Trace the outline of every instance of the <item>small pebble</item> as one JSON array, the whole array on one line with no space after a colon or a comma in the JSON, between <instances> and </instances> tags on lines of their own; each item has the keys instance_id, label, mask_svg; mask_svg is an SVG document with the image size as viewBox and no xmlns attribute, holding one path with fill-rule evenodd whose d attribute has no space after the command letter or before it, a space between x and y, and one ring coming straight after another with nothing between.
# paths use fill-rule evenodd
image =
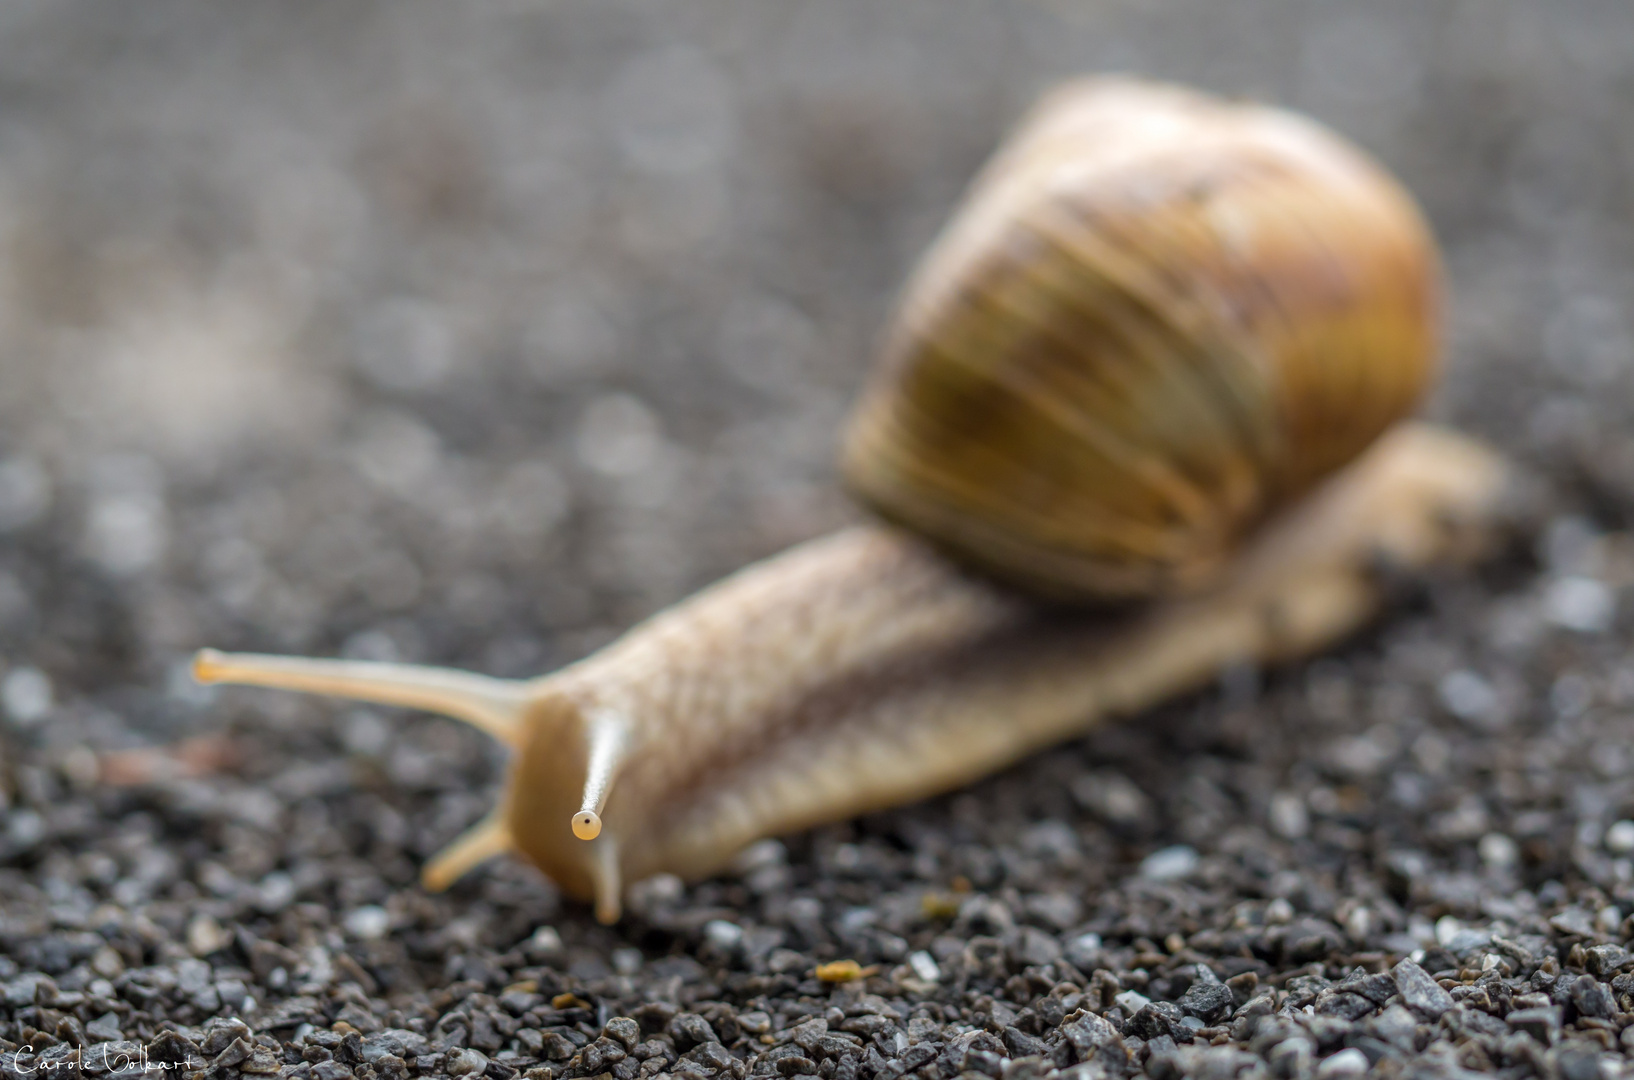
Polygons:
<instances>
[{"instance_id":1,"label":"small pebble","mask_svg":"<svg viewBox=\"0 0 1634 1080\"><path fill-rule=\"evenodd\" d=\"M1611 627L1616 613L1615 595L1601 582L1585 576L1564 576L1549 584L1544 596L1543 609L1546 617L1558 626L1578 632L1592 634L1603 633Z\"/></svg>"},{"instance_id":2,"label":"small pebble","mask_svg":"<svg viewBox=\"0 0 1634 1080\"><path fill-rule=\"evenodd\" d=\"M546 925L536 928L528 939L525 947L530 954L540 957L549 957L560 953L563 945L560 935L554 927Z\"/></svg>"},{"instance_id":3,"label":"small pebble","mask_svg":"<svg viewBox=\"0 0 1634 1080\"><path fill-rule=\"evenodd\" d=\"M187 947L195 956L205 957L220 951L230 944L231 938L215 919L207 914L199 914L190 921L187 930Z\"/></svg>"},{"instance_id":4,"label":"small pebble","mask_svg":"<svg viewBox=\"0 0 1634 1080\"><path fill-rule=\"evenodd\" d=\"M1466 670L1457 670L1441 679L1438 689L1440 699L1445 708L1459 719L1482 724L1490 723L1498 716L1499 700L1497 693L1488 681L1477 673Z\"/></svg>"},{"instance_id":5,"label":"small pebble","mask_svg":"<svg viewBox=\"0 0 1634 1080\"><path fill-rule=\"evenodd\" d=\"M1184 845L1174 845L1155 852L1145 858L1140 867L1141 876L1154 881L1166 881L1182 879L1194 873L1200 861L1198 853L1191 847Z\"/></svg>"},{"instance_id":6,"label":"small pebble","mask_svg":"<svg viewBox=\"0 0 1634 1080\"><path fill-rule=\"evenodd\" d=\"M1338 1080L1342 1078L1357 1077L1366 1073L1369 1067L1368 1059L1360 1049L1347 1048L1329 1056L1321 1061L1317 1068L1316 1075L1319 1080Z\"/></svg>"},{"instance_id":7,"label":"small pebble","mask_svg":"<svg viewBox=\"0 0 1634 1080\"><path fill-rule=\"evenodd\" d=\"M122 1040L123 1036L118 1015L112 1012L107 1012L85 1024L85 1031L87 1035L100 1042L109 1042Z\"/></svg>"},{"instance_id":8,"label":"small pebble","mask_svg":"<svg viewBox=\"0 0 1634 1080\"><path fill-rule=\"evenodd\" d=\"M455 1077L480 1075L487 1070L489 1060L483 1053L473 1048L465 1048L454 1051L448 1059L445 1067L448 1075Z\"/></svg>"},{"instance_id":9,"label":"small pebble","mask_svg":"<svg viewBox=\"0 0 1634 1080\"><path fill-rule=\"evenodd\" d=\"M0 682L0 705L15 726L26 728L35 726L47 718L53 706L54 693L51 681L44 673L34 667L24 666L9 671Z\"/></svg>"},{"instance_id":10,"label":"small pebble","mask_svg":"<svg viewBox=\"0 0 1634 1080\"><path fill-rule=\"evenodd\" d=\"M1432 1022L1453 1008L1454 1002L1449 993L1437 983L1416 963L1410 959L1402 959L1395 967L1392 973L1404 1003L1411 1009Z\"/></svg>"},{"instance_id":11,"label":"small pebble","mask_svg":"<svg viewBox=\"0 0 1634 1080\"><path fill-rule=\"evenodd\" d=\"M359 940L376 940L386 935L390 928L391 920L386 909L377 905L366 905L356 908L347 914L343 924L347 933Z\"/></svg>"},{"instance_id":12,"label":"small pebble","mask_svg":"<svg viewBox=\"0 0 1634 1080\"><path fill-rule=\"evenodd\" d=\"M1132 1016L1150 1004L1150 999L1132 989L1117 994L1114 999L1115 1003L1125 1011L1125 1013Z\"/></svg>"},{"instance_id":13,"label":"small pebble","mask_svg":"<svg viewBox=\"0 0 1634 1080\"><path fill-rule=\"evenodd\" d=\"M1269 823L1273 832L1285 839L1298 839L1308 834L1310 823L1305 801L1298 793L1284 791L1273 793L1269 803Z\"/></svg>"},{"instance_id":14,"label":"small pebble","mask_svg":"<svg viewBox=\"0 0 1634 1080\"><path fill-rule=\"evenodd\" d=\"M1485 864L1496 869L1504 869L1514 866L1519 858L1519 847L1513 839L1501 833L1490 832L1482 836L1477 846L1478 855Z\"/></svg>"},{"instance_id":15,"label":"small pebble","mask_svg":"<svg viewBox=\"0 0 1634 1080\"><path fill-rule=\"evenodd\" d=\"M706 924L704 928L704 935L709 942L718 948L728 950L736 948L743 940L743 929L736 924L725 920L716 919Z\"/></svg>"},{"instance_id":16,"label":"small pebble","mask_svg":"<svg viewBox=\"0 0 1634 1080\"><path fill-rule=\"evenodd\" d=\"M866 970L855 960L845 959L819 965L815 970L815 975L820 981L830 983L842 983L854 981L865 976Z\"/></svg>"}]
</instances>

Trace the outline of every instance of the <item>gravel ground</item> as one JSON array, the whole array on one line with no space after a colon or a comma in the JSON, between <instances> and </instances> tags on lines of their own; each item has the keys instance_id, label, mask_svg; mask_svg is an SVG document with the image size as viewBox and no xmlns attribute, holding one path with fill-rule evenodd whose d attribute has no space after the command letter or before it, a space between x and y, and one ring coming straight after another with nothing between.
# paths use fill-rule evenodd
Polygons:
<instances>
[{"instance_id":1,"label":"gravel ground","mask_svg":"<svg viewBox=\"0 0 1634 1080\"><path fill-rule=\"evenodd\" d=\"M9 4L0 9L0 1073L4 1080L168 1070L300 1080L613 1076L1040 1079L1502 1073L1591 1080L1634 1072L1634 749L1634 608L1634 11L1625 4L1180 2L618 3L181 5ZM558 666L729 568L852 518L829 467L833 435L900 278L1007 122L1051 79L1113 67L1298 105L1369 145L1419 191L1446 245L1453 303L1447 378L1430 411L1501 445L1526 475L1513 538L1487 567L1410 590L1385 622L1337 654L1288 671L1230 673L1214 691L1044 755L962 794L751 848L733 873L693 886L656 878L609 930L526 867L501 861L437 897L416 887L416 867L492 804L502 760L480 736L442 720L245 691L202 693L181 666L197 645L435 661L511 676Z\"/></svg>"}]
</instances>

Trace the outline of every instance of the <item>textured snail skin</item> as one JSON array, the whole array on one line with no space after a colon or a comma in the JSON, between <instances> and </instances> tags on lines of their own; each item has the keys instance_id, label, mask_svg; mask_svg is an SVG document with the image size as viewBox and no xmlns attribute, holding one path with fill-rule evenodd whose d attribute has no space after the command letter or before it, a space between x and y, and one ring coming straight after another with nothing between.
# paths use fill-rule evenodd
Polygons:
<instances>
[{"instance_id":1,"label":"textured snail skin","mask_svg":"<svg viewBox=\"0 0 1634 1080\"><path fill-rule=\"evenodd\" d=\"M861 526L805 544L744 570L636 627L601 652L547 677L516 683L430 669L203 653L195 665L200 679L309 689L437 709L478 722L516 748L506 793L495 815L428 868L427 883L439 887L488 856L512 850L536 864L571 896L594 900L601 920L617 920L623 885L663 871L694 879L720 869L749 841L910 801L958 787L1095 724L1204 684L1231 662L1270 663L1310 653L1353 631L1376 611L1384 596L1374 577L1381 563L1409 570L1453 563L1474 554L1496 511L1504 471L1493 454L1460 436L1404 424L1351 467L1258 535L1214 590L1132 611L1098 614L1047 607L957 569L919 541L887 526ZM575 836L572 820L585 806L597 733L612 730L616 761L600 804L600 834L588 841Z\"/></svg>"}]
</instances>

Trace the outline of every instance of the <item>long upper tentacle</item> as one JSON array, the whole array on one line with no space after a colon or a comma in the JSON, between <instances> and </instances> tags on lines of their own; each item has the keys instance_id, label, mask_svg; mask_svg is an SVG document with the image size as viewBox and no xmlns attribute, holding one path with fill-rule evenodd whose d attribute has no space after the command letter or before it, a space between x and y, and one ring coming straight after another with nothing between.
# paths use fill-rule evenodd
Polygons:
<instances>
[{"instance_id":1,"label":"long upper tentacle","mask_svg":"<svg viewBox=\"0 0 1634 1080\"><path fill-rule=\"evenodd\" d=\"M515 749L527 700L527 683L449 669L405 664L228 653L208 649L197 652L192 671L200 683L232 683L304 691L384 704L422 709L466 721Z\"/></svg>"}]
</instances>

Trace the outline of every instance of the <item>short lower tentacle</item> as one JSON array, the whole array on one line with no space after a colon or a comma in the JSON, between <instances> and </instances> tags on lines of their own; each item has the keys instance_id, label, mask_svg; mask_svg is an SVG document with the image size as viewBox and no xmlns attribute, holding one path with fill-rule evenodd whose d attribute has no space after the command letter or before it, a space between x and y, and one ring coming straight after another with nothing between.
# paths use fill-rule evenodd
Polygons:
<instances>
[{"instance_id":1,"label":"short lower tentacle","mask_svg":"<svg viewBox=\"0 0 1634 1080\"><path fill-rule=\"evenodd\" d=\"M436 892L444 891L465 874L489 859L513 851L514 843L509 827L502 816L502 811L496 811L440 852L422 869L421 880L426 889Z\"/></svg>"}]
</instances>

